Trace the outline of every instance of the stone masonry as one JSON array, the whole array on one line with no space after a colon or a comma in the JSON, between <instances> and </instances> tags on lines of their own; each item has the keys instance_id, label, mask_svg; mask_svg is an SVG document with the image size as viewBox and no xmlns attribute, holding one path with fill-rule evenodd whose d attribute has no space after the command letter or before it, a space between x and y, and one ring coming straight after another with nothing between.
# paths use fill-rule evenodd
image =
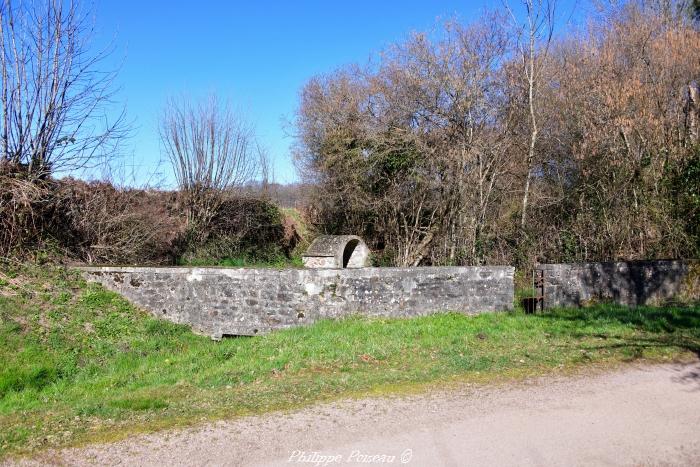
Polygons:
<instances>
[{"instance_id":1,"label":"stone masonry","mask_svg":"<svg viewBox=\"0 0 700 467\"><path fill-rule=\"evenodd\" d=\"M138 306L149 311L154 315L178 323L190 325L195 331L218 339L226 335L255 335L277 329L309 324L324 318L336 318L356 314L366 316L397 317L412 317L447 311L474 314L512 309L514 296L514 267L499 266L495 267L428 267L406 268L308 269L179 268L127 267L82 267L87 278L121 294Z\"/></svg>"},{"instance_id":2,"label":"stone masonry","mask_svg":"<svg viewBox=\"0 0 700 467\"><path fill-rule=\"evenodd\" d=\"M629 306L648 305L659 305L668 300L700 300L700 262L696 260L658 260L652 261L594 263L560 264L542 264L537 266L536 274L542 274L544 285L543 308L580 306L600 302L611 302Z\"/></svg>"},{"instance_id":3,"label":"stone masonry","mask_svg":"<svg viewBox=\"0 0 700 467\"><path fill-rule=\"evenodd\" d=\"M370 251L364 241L359 237L351 235L323 235L316 238L311 244L305 253L302 258L304 266L310 268L361 268L369 265L369 257Z\"/></svg>"}]
</instances>

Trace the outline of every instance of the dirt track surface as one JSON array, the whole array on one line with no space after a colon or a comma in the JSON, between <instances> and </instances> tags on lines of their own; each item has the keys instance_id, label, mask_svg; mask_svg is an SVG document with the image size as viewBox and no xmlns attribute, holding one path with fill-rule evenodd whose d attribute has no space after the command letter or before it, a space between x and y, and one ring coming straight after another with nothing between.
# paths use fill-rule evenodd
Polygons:
<instances>
[{"instance_id":1,"label":"dirt track surface","mask_svg":"<svg viewBox=\"0 0 700 467\"><path fill-rule=\"evenodd\" d=\"M95 465L209 465L301 466L362 465L457 466L498 465L700 465L700 362L695 364L627 367L610 372L567 377L549 377L508 385L483 387L467 386L415 396L344 401L316 406L290 413L280 413L216 423L189 429L134 437L117 443L48 453L26 464Z\"/></svg>"}]
</instances>

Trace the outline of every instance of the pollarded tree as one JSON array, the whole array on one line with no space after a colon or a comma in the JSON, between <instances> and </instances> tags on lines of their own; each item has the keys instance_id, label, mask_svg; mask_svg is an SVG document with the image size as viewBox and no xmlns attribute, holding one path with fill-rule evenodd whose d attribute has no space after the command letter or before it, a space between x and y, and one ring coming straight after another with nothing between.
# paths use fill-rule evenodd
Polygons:
<instances>
[{"instance_id":1,"label":"pollarded tree","mask_svg":"<svg viewBox=\"0 0 700 467\"><path fill-rule=\"evenodd\" d=\"M190 234L196 239L206 238L210 224L223 201L223 192L239 188L256 175L261 155L252 127L227 104L221 104L214 95L196 104L185 98L171 98L164 109L160 125L160 135L163 152L170 162L179 188L184 196Z\"/></svg>"}]
</instances>

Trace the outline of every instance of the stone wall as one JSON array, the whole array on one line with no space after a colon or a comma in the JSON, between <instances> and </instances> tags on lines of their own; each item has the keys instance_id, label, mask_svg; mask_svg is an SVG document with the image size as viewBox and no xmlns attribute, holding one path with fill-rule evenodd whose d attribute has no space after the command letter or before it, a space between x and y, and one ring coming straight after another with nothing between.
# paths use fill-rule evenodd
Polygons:
<instances>
[{"instance_id":1,"label":"stone wall","mask_svg":"<svg viewBox=\"0 0 700 467\"><path fill-rule=\"evenodd\" d=\"M410 317L445 311L455 311L467 314L505 310L514 307L513 267L442 267L331 269L281 269L170 268L87 267L82 269L88 280L96 281L121 294L138 306L158 316L177 323L190 324L195 331L217 338L227 335L253 335L271 330L312 323L321 318L337 318L353 314L389 317Z\"/></svg>"},{"instance_id":2,"label":"stone wall","mask_svg":"<svg viewBox=\"0 0 700 467\"><path fill-rule=\"evenodd\" d=\"M661 304L671 299L692 300L700 299L700 264L697 260L675 261L653 261L596 263L564 264L541 264L536 269L536 274L542 274L544 281L543 308L578 306L601 302L612 302L629 306Z\"/></svg>"}]
</instances>

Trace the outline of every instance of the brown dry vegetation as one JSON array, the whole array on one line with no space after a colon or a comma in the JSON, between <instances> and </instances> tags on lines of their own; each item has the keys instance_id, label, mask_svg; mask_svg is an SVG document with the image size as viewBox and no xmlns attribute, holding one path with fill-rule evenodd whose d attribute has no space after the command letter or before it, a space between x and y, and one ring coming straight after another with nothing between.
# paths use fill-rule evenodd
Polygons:
<instances>
[{"instance_id":1,"label":"brown dry vegetation","mask_svg":"<svg viewBox=\"0 0 700 467\"><path fill-rule=\"evenodd\" d=\"M417 33L385 50L371 66L352 65L311 79L302 89L296 118L297 144L295 155L303 180L297 187L284 189L268 182L269 162L252 129L226 102L170 100L161 120L161 143L177 177L177 192L117 188L109 183L54 178L113 156L124 134L119 124L93 134L78 130L87 96L96 93L98 105L110 97L110 79L95 84L89 77L100 71L101 56L90 58L86 50L79 57L90 70L84 81L69 81L71 45L87 32L75 10L53 0L45 3L0 2L4 79L0 166L0 256L24 256L37 250L51 250L63 259L93 263L211 263L236 256L289 257L300 239L296 221L285 217L270 199L303 209L312 229L326 233L363 235L374 251L378 265L513 264L523 268L535 262L691 257L699 255L700 243L700 28L683 1L628 1L600 8L583 29L550 37L553 0L526 0L531 16L520 25L507 13L491 13L468 25L449 21L438 33ZM27 42L20 53L7 49L13 40L45 34L44 28L57 37L57 51L45 50L41 41ZM68 103L46 88L47 76L68 89ZM42 107L67 113L19 116L17 109ZM23 32L11 26L13 16L25 18ZM20 63L31 64L26 74L16 75ZM53 60L62 65L55 69L40 68ZM42 25L40 18L52 18L54 23ZM39 88L38 98L24 90Z\"/></svg>"},{"instance_id":2,"label":"brown dry vegetation","mask_svg":"<svg viewBox=\"0 0 700 467\"><path fill-rule=\"evenodd\" d=\"M381 53L375 66L351 66L311 79L302 90L296 121L298 136L296 159L307 181L316 183L310 210L316 228L332 233L363 234L385 263L398 265L510 263L523 266L536 261L569 261L697 256L700 245L700 153L698 145L700 58L700 31L679 2L625 2L620 6L602 8L583 30L549 40L541 33L535 45L536 80L530 109L527 49L520 46L521 30L514 31L511 19L494 13L466 26L449 22L435 38L419 33ZM537 137L533 139L533 119L537 122Z\"/></svg>"},{"instance_id":3,"label":"brown dry vegetation","mask_svg":"<svg viewBox=\"0 0 700 467\"><path fill-rule=\"evenodd\" d=\"M180 262L201 261L214 265L220 260L247 254L269 258L292 257L299 236L276 206L266 198L222 193L209 227L194 242L187 234L187 211L181 192L135 189L120 189L107 182L86 182L73 179L45 180L40 183L26 181L19 172L0 174L0 257L35 258L49 254L51 259L70 262L137 264L175 264Z\"/></svg>"}]
</instances>

